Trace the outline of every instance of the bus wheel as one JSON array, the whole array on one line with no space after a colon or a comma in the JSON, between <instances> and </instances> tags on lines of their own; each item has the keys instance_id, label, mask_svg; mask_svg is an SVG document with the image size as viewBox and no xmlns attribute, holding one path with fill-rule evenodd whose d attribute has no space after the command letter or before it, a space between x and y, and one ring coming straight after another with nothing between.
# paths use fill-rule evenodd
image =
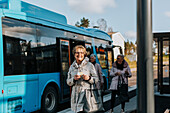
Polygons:
<instances>
[{"instance_id":1,"label":"bus wheel","mask_svg":"<svg viewBox=\"0 0 170 113\"><path fill-rule=\"evenodd\" d=\"M42 97L41 106L41 113L56 113L58 104L57 92L55 88L50 86L46 88Z\"/></svg>"}]
</instances>

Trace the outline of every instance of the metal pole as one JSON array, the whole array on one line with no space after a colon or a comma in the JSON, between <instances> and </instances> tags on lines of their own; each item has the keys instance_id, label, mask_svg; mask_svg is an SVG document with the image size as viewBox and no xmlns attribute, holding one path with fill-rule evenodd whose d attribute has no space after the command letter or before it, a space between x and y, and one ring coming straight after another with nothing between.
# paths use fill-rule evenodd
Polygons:
<instances>
[{"instance_id":1,"label":"metal pole","mask_svg":"<svg viewBox=\"0 0 170 113\"><path fill-rule=\"evenodd\" d=\"M137 0L137 62L138 60L137 65L137 112L140 113L154 113L154 93L153 74L153 70L152 50L152 44L153 40L152 29L152 0Z\"/></svg>"}]
</instances>

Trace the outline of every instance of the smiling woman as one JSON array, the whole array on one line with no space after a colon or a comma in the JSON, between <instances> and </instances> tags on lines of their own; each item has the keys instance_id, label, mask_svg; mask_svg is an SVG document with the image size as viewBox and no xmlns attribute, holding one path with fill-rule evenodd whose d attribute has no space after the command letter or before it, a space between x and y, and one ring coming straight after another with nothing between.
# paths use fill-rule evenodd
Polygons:
<instances>
[{"instance_id":1,"label":"smiling woman","mask_svg":"<svg viewBox=\"0 0 170 113\"><path fill-rule=\"evenodd\" d=\"M69 69L67 81L67 84L70 86L72 86L71 103L71 107L73 111L77 113L78 112L89 112L101 110L99 106L98 106L100 102L100 105L102 105L100 99L101 101L101 97L99 96L95 97L95 95L92 96L92 91L91 93L92 85L97 83L98 82L98 78L96 72L96 71L92 63L90 63L88 58L84 56L87 54L85 47L82 46L82 45L78 45L74 47L73 52L75 59L75 60L72 64ZM91 101L93 101L90 99L95 99L96 103L95 105L92 105Z\"/></svg>"}]
</instances>

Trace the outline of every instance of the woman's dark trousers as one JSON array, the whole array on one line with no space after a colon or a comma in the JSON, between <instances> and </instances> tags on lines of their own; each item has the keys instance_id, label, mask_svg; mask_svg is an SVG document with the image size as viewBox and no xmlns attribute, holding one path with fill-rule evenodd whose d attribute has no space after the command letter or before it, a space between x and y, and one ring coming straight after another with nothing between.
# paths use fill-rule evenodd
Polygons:
<instances>
[{"instance_id":1,"label":"woman's dark trousers","mask_svg":"<svg viewBox=\"0 0 170 113\"><path fill-rule=\"evenodd\" d=\"M110 109L113 109L114 107L116 95L118 95L118 90L112 90L111 97L111 102ZM121 104L121 109L125 110L124 109L125 107L125 102L124 102L122 103Z\"/></svg>"}]
</instances>

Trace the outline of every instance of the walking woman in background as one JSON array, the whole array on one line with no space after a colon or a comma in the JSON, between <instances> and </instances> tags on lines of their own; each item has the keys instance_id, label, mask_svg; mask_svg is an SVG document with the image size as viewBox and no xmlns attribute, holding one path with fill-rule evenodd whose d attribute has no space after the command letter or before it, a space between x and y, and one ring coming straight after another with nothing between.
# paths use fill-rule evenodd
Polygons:
<instances>
[{"instance_id":1,"label":"walking woman in background","mask_svg":"<svg viewBox=\"0 0 170 113\"><path fill-rule=\"evenodd\" d=\"M94 97L94 95L92 95L92 91L90 90L92 85L98 82L98 78L96 72L96 71L92 63L90 63L88 58L84 56L86 55L86 49L81 45L77 45L73 50L73 55L74 53L75 60L72 64L69 69L67 81L67 84L70 86L72 86L71 103L71 108L74 112L78 113L82 113L86 112L86 113L94 111L98 111L99 107L97 105L95 106L93 102L97 103L98 100L95 100L98 97ZM91 100L92 98L93 100Z\"/></svg>"},{"instance_id":2,"label":"walking woman in background","mask_svg":"<svg viewBox=\"0 0 170 113\"><path fill-rule=\"evenodd\" d=\"M130 68L128 64L124 59L124 56L121 54L120 53L117 57L117 59L115 63L114 61L112 68L110 72L110 76L112 76L113 77L111 82L110 89L112 92L111 100L110 113L114 112L113 111L114 106L115 102L115 99L116 95L119 95L119 92L117 88L118 86L118 82L121 82L122 84L123 80L125 84L128 84L128 77L131 77L132 74L131 73ZM121 113L124 113L125 111L125 102L121 102ZM120 78L121 76L121 80Z\"/></svg>"},{"instance_id":3,"label":"walking woman in background","mask_svg":"<svg viewBox=\"0 0 170 113\"><path fill-rule=\"evenodd\" d=\"M96 72L98 76L99 81L98 82L96 85L97 88L101 94L102 100L103 102L103 97L102 90L104 82L102 74L102 70L100 64L96 63L96 55L95 54L91 54L90 57L90 61L94 66L96 70Z\"/></svg>"}]
</instances>

